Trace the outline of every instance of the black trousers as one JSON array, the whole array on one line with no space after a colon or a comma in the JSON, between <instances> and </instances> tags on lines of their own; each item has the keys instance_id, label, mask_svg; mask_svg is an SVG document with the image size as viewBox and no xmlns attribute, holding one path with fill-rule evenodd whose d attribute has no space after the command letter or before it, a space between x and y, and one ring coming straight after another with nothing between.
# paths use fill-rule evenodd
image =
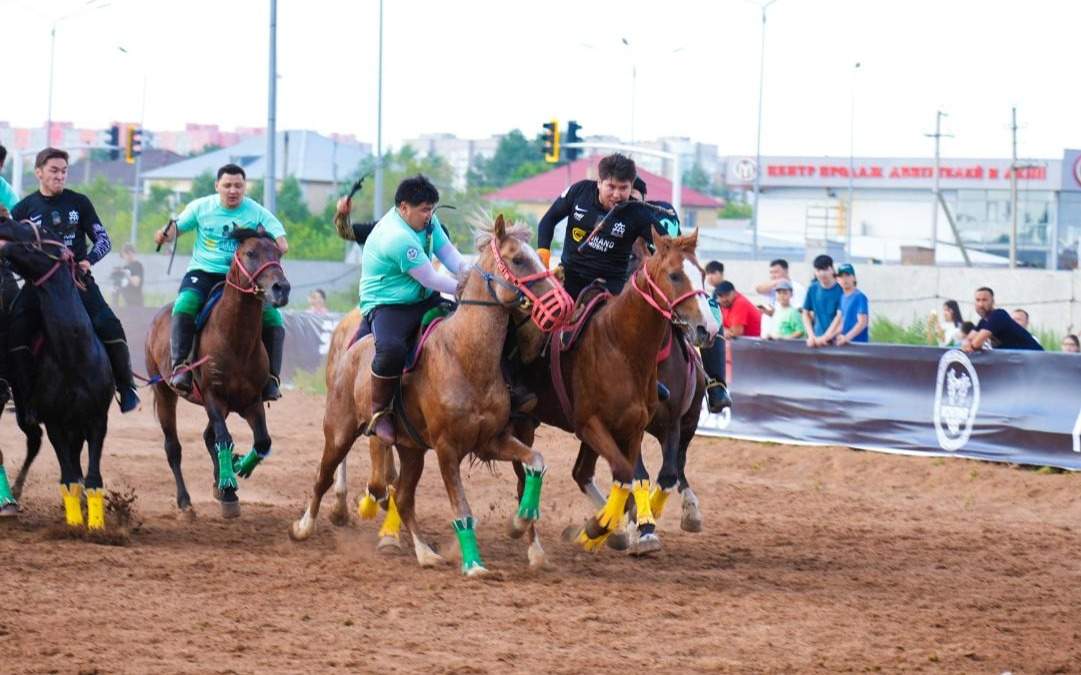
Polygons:
<instances>
[{"instance_id":1,"label":"black trousers","mask_svg":"<svg viewBox=\"0 0 1081 675\"><path fill-rule=\"evenodd\" d=\"M102 295L100 288L89 274L82 277L87 289L79 291L79 295L90 319L96 334L104 344L126 340L123 326ZM38 295L31 286L24 286L14 304L8 338L9 348L28 347L35 336L40 333L42 319Z\"/></svg>"},{"instance_id":2,"label":"black trousers","mask_svg":"<svg viewBox=\"0 0 1081 675\"><path fill-rule=\"evenodd\" d=\"M364 318L358 331L357 339L373 332L375 339L375 353L372 365L373 372L380 377L397 377L401 375L425 314L430 310L441 305L443 301L439 293L434 293L427 299L417 303L402 305L385 305L374 308Z\"/></svg>"},{"instance_id":3,"label":"black trousers","mask_svg":"<svg viewBox=\"0 0 1081 675\"><path fill-rule=\"evenodd\" d=\"M564 280L563 284L564 288L572 298L576 300L583 289L592 283L595 279L587 275L582 275L564 268ZM626 280L624 279L604 279L604 287L615 296L621 292Z\"/></svg>"}]
</instances>

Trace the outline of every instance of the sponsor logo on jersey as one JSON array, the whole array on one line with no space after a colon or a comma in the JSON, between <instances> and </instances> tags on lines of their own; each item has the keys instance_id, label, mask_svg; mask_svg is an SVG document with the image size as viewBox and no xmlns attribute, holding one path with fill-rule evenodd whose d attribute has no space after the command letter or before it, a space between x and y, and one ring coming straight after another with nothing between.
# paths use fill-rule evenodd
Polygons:
<instances>
[{"instance_id":1,"label":"sponsor logo on jersey","mask_svg":"<svg viewBox=\"0 0 1081 675\"><path fill-rule=\"evenodd\" d=\"M577 227L572 229L571 236L572 234L572 239L576 242L581 242L586 235L586 230Z\"/></svg>"},{"instance_id":2,"label":"sponsor logo on jersey","mask_svg":"<svg viewBox=\"0 0 1081 675\"><path fill-rule=\"evenodd\" d=\"M620 221L615 223L612 228L612 232L613 236L619 237L623 237L625 233L625 224Z\"/></svg>"},{"instance_id":3,"label":"sponsor logo on jersey","mask_svg":"<svg viewBox=\"0 0 1081 675\"><path fill-rule=\"evenodd\" d=\"M69 224L79 224L79 212L76 210L70 210L68 216Z\"/></svg>"},{"instance_id":4,"label":"sponsor logo on jersey","mask_svg":"<svg viewBox=\"0 0 1081 675\"><path fill-rule=\"evenodd\" d=\"M409 247L406 252L406 257L410 262L414 262L417 260L420 253L419 249L415 247Z\"/></svg>"}]
</instances>

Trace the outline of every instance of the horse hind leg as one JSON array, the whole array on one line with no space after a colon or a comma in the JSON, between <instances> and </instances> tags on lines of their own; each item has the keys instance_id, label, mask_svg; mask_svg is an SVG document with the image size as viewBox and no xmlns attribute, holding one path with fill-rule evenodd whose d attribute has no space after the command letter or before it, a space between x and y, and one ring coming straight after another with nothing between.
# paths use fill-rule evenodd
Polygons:
<instances>
[{"instance_id":1,"label":"horse hind leg","mask_svg":"<svg viewBox=\"0 0 1081 675\"><path fill-rule=\"evenodd\" d=\"M166 386L160 384L155 386L154 397L155 412L164 435L164 447L168 464L173 474L176 485L176 501L178 509L183 513L194 515L189 494L183 476L181 467L182 455L182 446L178 437L176 421L176 410L178 398L174 392Z\"/></svg>"},{"instance_id":2,"label":"horse hind leg","mask_svg":"<svg viewBox=\"0 0 1081 675\"><path fill-rule=\"evenodd\" d=\"M357 436L355 429L350 430L343 420L335 421L328 417L324 422L324 449L309 502L301 518L292 524L289 531L290 537L295 541L307 540L313 532L323 496L335 480L335 472L340 468L343 483L345 477L344 460Z\"/></svg>"},{"instance_id":3,"label":"horse hind leg","mask_svg":"<svg viewBox=\"0 0 1081 675\"><path fill-rule=\"evenodd\" d=\"M12 489L13 496L17 501L21 496L30 468L41 448L43 436L40 426L28 424L17 415L17 422L26 437L26 454Z\"/></svg>"}]
</instances>

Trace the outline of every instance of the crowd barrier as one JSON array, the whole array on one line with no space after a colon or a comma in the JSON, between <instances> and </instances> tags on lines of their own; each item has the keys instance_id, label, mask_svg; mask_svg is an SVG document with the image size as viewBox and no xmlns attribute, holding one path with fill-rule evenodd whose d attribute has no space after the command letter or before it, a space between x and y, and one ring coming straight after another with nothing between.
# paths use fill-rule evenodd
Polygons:
<instances>
[{"instance_id":1,"label":"crowd barrier","mask_svg":"<svg viewBox=\"0 0 1081 675\"><path fill-rule=\"evenodd\" d=\"M698 430L700 434L799 444L836 445L868 450L931 455L957 455L979 459L1081 470L1081 356L1073 354L1003 350L967 354L959 350L893 345L850 345L811 350L801 341L772 341L743 339L730 341L732 409L719 416L703 411Z\"/></svg>"}]
</instances>

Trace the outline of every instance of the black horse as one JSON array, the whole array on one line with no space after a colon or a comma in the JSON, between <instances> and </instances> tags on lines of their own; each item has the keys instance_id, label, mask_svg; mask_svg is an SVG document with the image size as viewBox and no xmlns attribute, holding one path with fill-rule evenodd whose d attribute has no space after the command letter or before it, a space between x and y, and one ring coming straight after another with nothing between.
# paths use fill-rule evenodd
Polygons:
<instances>
[{"instance_id":1,"label":"black horse","mask_svg":"<svg viewBox=\"0 0 1081 675\"><path fill-rule=\"evenodd\" d=\"M6 366L7 354L7 337L13 304L19 291L19 286L9 266L4 262L0 262L0 366L4 367L0 377L0 415L11 397L11 390ZM26 470L29 465L25 462L12 491L5 468L3 452L0 452L0 518L17 517L19 509L17 501L26 477ZM32 458L39 452L43 435L40 426L20 424L27 438L27 448L26 457Z\"/></svg>"},{"instance_id":2,"label":"black horse","mask_svg":"<svg viewBox=\"0 0 1081 675\"><path fill-rule=\"evenodd\" d=\"M26 281L20 293L37 293L42 314L43 348L37 360L38 374L32 392L15 391L16 411L20 426L28 437L28 452L15 487L19 490L40 445L40 430L27 424L21 413L27 401L33 402L57 455L61 472L61 488L68 526L83 527L81 496L85 485L87 506L86 526L90 529L104 528L104 498L100 462L107 429L108 410L115 392L115 385L109 360L78 295L78 269L69 250L62 242L53 240L48 232L27 222L18 223L8 218L0 218L0 252ZM88 446L89 460L85 483L80 463L83 444ZM33 432L38 436L34 447Z\"/></svg>"}]
</instances>

